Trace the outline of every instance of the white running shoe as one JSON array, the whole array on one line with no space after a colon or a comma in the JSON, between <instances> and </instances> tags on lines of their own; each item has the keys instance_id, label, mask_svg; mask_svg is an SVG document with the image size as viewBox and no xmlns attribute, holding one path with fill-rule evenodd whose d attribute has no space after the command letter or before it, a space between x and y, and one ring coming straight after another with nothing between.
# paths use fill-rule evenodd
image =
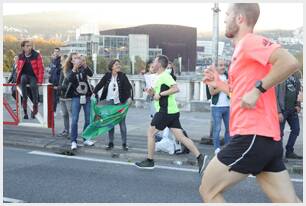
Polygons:
<instances>
[{"instance_id":1,"label":"white running shoe","mask_svg":"<svg viewBox=\"0 0 306 206\"><path fill-rule=\"evenodd\" d=\"M95 142L90 140L87 140L82 143L86 146L92 146L96 143Z\"/></svg>"},{"instance_id":2,"label":"white running shoe","mask_svg":"<svg viewBox=\"0 0 306 206\"><path fill-rule=\"evenodd\" d=\"M74 140L71 144L71 150L76 150L77 148L77 144Z\"/></svg>"}]
</instances>

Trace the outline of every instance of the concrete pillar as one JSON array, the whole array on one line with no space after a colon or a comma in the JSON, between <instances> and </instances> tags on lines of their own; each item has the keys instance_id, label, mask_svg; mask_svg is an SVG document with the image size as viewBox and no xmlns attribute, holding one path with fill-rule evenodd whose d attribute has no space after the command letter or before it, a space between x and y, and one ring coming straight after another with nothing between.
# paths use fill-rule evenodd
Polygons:
<instances>
[{"instance_id":1,"label":"concrete pillar","mask_svg":"<svg viewBox=\"0 0 306 206\"><path fill-rule=\"evenodd\" d=\"M200 101L203 102L207 100L205 88L205 85L201 80L200 85Z\"/></svg>"},{"instance_id":2,"label":"concrete pillar","mask_svg":"<svg viewBox=\"0 0 306 206\"><path fill-rule=\"evenodd\" d=\"M140 80L135 80L135 98L138 99L141 97L141 87L140 82L141 84Z\"/></svg>"},{"instance_id":3,"label":"concrete pillar","mask_svg":"<svg viewBox=\"0 0 306 206\"><path fill-rule=\"evenodd\" d=\"M194 86L194 92L193 99L195 100L199 100L200 98L200 85L198 81L195 81L193 82Z\"/></svg>"}]
</instances>

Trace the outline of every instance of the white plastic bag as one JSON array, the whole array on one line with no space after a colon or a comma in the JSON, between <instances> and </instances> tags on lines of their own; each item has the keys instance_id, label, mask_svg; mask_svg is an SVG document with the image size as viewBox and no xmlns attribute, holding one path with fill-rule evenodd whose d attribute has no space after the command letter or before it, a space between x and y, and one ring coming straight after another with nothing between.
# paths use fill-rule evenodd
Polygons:
<instances>
[{"instance_id":1,"label":"white plastic bag","mask_svg":"<svg viewBox=\"0 0 306 206\"><path fill-rule=\"evenodd\" d=\"M173 155L175 152L175 142L168 138L162 138L162 140L158 142L155 143L155 151L161 151L169 153L171 155Z\"/></svg>"}]
</instances>

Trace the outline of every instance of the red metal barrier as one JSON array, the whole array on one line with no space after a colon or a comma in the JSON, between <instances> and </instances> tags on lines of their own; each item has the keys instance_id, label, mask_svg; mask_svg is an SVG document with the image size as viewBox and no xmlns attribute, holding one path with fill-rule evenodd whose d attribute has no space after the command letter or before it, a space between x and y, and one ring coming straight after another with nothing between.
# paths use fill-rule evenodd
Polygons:
<instances>
[{"instance_id":1,"label":"red metal barrier","mask_svg":"<svg viewBox=\"0 0 306 206\"><path fill-rule=\"evenodd\" d=\"M43 88L47 89L47 94L42 93L44 94L42 95L47 95L47 112L47 117L43 118L40 118L41 120L47 118L47 123L46 120L40 123L41 124L31 123L22 123L22 126L32 126L34 125L40 127L38 126L45 128L51 128L52 130L52 135L55 136L54 120L53 103L53 85L49 84L38 84L38 86L47 86L47 88L45 87ZM12 108L9 104L7 99L3 96L3 105L9 114L13 119L13 121L12 122L3 120L3 124L8 125L20 125L21 123L20 118L20 114L19 93L17 87L16 90L16 113L14 112ZM5 86L9 87L16 86L16 84L11 84L7 83L2 85L5 87Z\"/></svg>"}]
</instances>

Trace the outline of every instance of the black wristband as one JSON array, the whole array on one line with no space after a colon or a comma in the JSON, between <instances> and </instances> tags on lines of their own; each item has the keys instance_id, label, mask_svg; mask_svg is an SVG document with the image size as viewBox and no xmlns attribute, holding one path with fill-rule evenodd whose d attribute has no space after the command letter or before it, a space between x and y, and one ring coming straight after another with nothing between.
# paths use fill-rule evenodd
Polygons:
<instances>
[{"instance_id":1,"label":"black wristband","mask_svg":"<svg viewBox=\"0 0 306 206\"><path fill-rule=\"evenodd\" d=\"M266 89L262 87L262 82L263 81L260 80L256 81L255 86L261 93L265 93L266 91Z\"/></svg>"}]
</instances>

